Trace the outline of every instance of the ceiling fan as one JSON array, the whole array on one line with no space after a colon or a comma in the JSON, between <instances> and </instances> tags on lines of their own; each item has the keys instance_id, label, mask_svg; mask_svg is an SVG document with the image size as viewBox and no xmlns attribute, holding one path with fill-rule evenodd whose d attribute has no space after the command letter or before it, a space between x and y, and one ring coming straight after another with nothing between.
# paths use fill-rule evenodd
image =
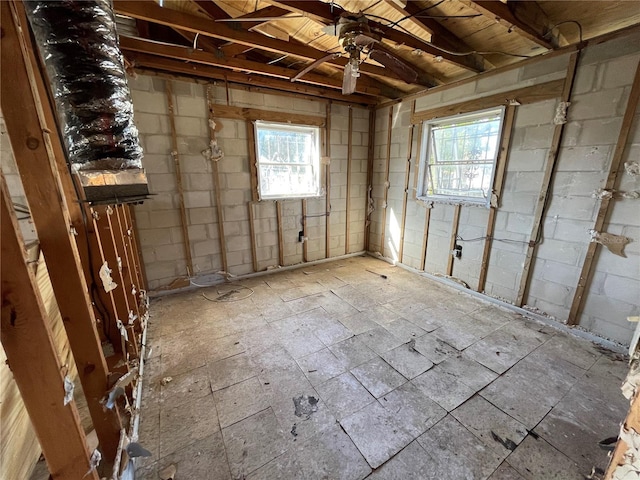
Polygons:
<instances>
[{"instance_id":1,"label":"ceiling fan","mask_svg":"<svg viewBox=\"0 0 640 480\"><path fill-rule=\"evenodd\" d=\"M348 12L343 12L335 23L322 29L327 34L337 36L340 45L349 58L344 70L342 93L348 95L355 91L357 80L360 74L360 64L369 57L387 68L399 78L408 83L417 82L418 74L410 65L388 50L381 44L382 34L375 32L370 28L367 17L362 13L355 14ZM327 60L341 56L342 52L330 54L315 61L296 74L290 81L295 81Z\"/></svg>"}]
</instances>

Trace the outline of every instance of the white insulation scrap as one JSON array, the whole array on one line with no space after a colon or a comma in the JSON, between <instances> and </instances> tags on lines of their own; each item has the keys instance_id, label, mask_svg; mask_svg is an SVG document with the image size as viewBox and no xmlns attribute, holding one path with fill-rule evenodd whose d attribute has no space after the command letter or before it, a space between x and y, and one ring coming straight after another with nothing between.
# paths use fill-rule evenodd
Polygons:
<instances>
[{"instance_id":1,"label":"white insulation scrap","mask_svg":"<svg viewBox=\"0 0 640 480\"><path fill-rule=\"evenodd\" d=\"M64 386L65 394L63 403L65 407L67 405L73 400L74 390L74 384L71 378L68 375L64 377Z\"/></svg>"},{"instance_id":2,"label":"white insulation scrap","mask_svg":"<svg viewBox=\"0 0 640 480\"><path fill-rule=\"evenodd\" d=\"M107 262L105 261L101 267L99 271L99 275L101 279L106 293L108 293L115 289L117 285L113 280L111 276L112 271L109 267Z\"/></svg>"},{"instance_id":3,"label":"white insulation scrap","mask_svg":"<svg viewBox=\"0 0 640 480\"><path fill-rule=\"evenodd\" d=\"M623 463L616 467L611 478L614 480L640 480L640 435L632 429L627 430L622 425L619 438L625 442L628 448L623 457Z\"/></svg>"},{"instance_id":4,"label":"white insulation scrap","mask_svg":"<svg viewBox=\"0 0 640 480\"><path fill-rule=\"evenodd\" d=\"M128 335L126 328L121 320L117 319L116 320L116 325L120 332L122 337L124 337L125 341L127 341L129 340Z\"/></svg>"},{"instance_id":5,"label":"white insulation scrap","mask_svg":"<svg viewBox=\"0 0 640 480\"><path fill-rule=\"evenodd\" d=\"M633 177L640 176L640 165L639 163L634 161L635 162L625 162L624 166L627 174Z\"/></svg>"},{"instance_id":6,"label":"white insulation scrap","mask_svg":"<svg viewBox=\"0 0 640 480\"><path fill-rule=\"evenodd\" d=\"M559 102L558 106L557 104L554 120L554 125L561 125L567 123L567 117L566 119L567 110L571 102Z\"/></svg>"}]
</instances>

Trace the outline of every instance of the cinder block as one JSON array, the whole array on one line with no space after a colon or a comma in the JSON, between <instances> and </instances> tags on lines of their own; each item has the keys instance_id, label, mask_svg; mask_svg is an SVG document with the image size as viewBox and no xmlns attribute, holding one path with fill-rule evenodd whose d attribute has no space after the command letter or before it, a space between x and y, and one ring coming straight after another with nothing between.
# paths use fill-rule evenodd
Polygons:
<instances>
[{"instance_id":1,"label":"cinder block","mask_svg":"<svg viewBox=\"0 0 640 480\"><path fill-rule=\"evenodd\" d=\"M206 225L189 225L187 228L190 242L194 242L207 240L208 238Z\"/></svg>"},{"instance_id":2,"label":"cinder block","mask_svg":"<svg viewBox=\"0 0 640 480\"><path fill-rule=\"evenodd\" d=\"M514 69L503 73L486 77L477 79L475 93L481 93L488 92L495 93L501 91L510 90L516 88L518 85L520 69Z\"/></svg>"},{"instance_id":3,"label":"cinder block","mask_svg":"<svg viewBox=\"0 0 640 480\"><path fill-rule=\"evenodd\" d=\"M223 211L224 221L227 222L233 221L248 220L248 211L245 205L239 205L237 206L224 206Z\"/></svg>"},{"instance_id":4,"label":"cinder block","mask_svg":"<svg viewBox=\"0 0 640 480\"><path fill-rule=\"evenodd\" d=\"M136 114L139 112L143 113L162 114L168 114L168 110L165 97L163 93L155 93L144 91L133 90L131 93L134 110Z\"/></svg>"},{"instance_id":5,"label":"cinder block","mask_svg":"<svg viewBox=\"0 0 640 480\"><path fill-rule=\"evenodd\" d=\"M324 103L318 101L301 99L303 98L293 97L293 107L295 111L307 113L315 113L317 114L324 113Z\"/></svg>"},{"instance_id":6,"label":"cinder block","mask_svg":"<svg viewBox=\"0 0 640 480\"><path fill-rule=\"evenodd\" d=\"M133 76L127 75L127 84L130 90L143 91L151 91L151 77L144 75L138 75Z\"/></svg>"},{"instance_id":7,"label":"cinder block","mask_svg":"<svg viewBox=\"0 0 640 480\"><path fill-rule=\"evenodd\" d=\"M206 117L191 117L179 116L175 118L176 132L178 136L191 137L208 137L209 133L209 130Z\"/></svg>"},{"instance_id":8,"label":"cinder block","mask_svg":"<svg viewBox=\"0 0 640 480\"><path fill-rule=\"evenodd\" d=\"M543 242L538 245L537 257L544 260L551 260L559 263L563 263L569 265L577 265L578 260L583 256L584 244L548 239L545 238Z\"/></svg>"},{"instance_id":9,"label":"cinder block","mask_svg":"<svg viewBox=\"0 0 640 480\"><path fill-rule=\"evenodd\" d=\"M615 59L605 63L600 67L605 69L604 70L603 82L602 87L606 89L610 89L633 84L632 83L638 63L640 60L640 55L635 55L630 55Z\"/></svg>"},{"instance_id":10,"label":"cinder block","mask_svg":"<svg viewBox=\"0 0 640 480\"><path fill-rule=\"evenodd\" d=\"M198 242L193 242L193 250L196 257L199 257L209 255L214 255L219 253L219 243L215 241L211 240L204 241Z\"/></svg>"},{"instance_id":11,"label":"cinder block","mask_svg":"<svg viewBox=\"0 0 640 480\"><path fill-rule=\"evenodd\" d=\"M243 190L223 190L221 193L221 200L223 205L243 205L250 200L250 192Z\"/></svg>"},{"instance_id":12,"label":"cinder block","mask_svg":"<svg viewBox=\"0 0 640 480\"><path fill-rule=\"evenodd\" d=\"M515 120L516 128L534 125L548 125L552 123L554 117L556 105L556 99L538 102L518 107Z\"/></svg>"},{"instance_id":13,"label":"cinder block","mask_svg":"<svg viewBox=\"0 0 640 480\"><path fill-rule=\"evenodd\" d=\"M190 208L211 207L212 205L211 197L211 193L207 191L189 191L184 193L184 202L186 208Z\"/></svg>"},{"instance_id":14,"label":"cinder block","mask_svg":"<svg viewBox=\"0 0 640 480\"><path fill-rule=\"evenodd\" d=\"M262 106L264 103L264 94L250 91L238 88L230 89L230 100L233 105L244 105L252 107Z\"/></svg>"},{"instance_id":15,"label":"cinder block","mask_svg":"<svg viewBox=\"0 0 640 480\"><path fill-rule=\"evenodd\" d=\"M264 94L264 105L269 109L276 110L293 111L294 108L293 103L293 98L288 96L276 95Z\"/></svg>"},{"instance_id":16,"label":"cinder block","mask_svg":"<svg viewBox=\"0 0 640 480\"><path fill-rule=\"evenodd\" d=\"M588 220L593 219L597 200L589 197L564 197L552 196L547 213L548 216L557 216L562 219L569 218L580 220Z\"/></svg>"},{"instance_id":17,"label":"cinder block","mask_svg":"<svg viewBox=\"0 0 640 480\"><path fill-rule=\"evenodd\" d=\"M606 295L599 295L590 293L587 296L584 306L583 313L601 319L626 319L627 316L638 315L639 310L637 304L635 307L633 304L622 301L617 298L613 298Z\"/></svg>"},{"instance_id":18,"label":"cinder block","mask_svg":"<svg viewBox=\"0 0 640 480\"><path fill-rule=\"evenodd\" d=\"M564 322L568 315L568 310L566 307L559 305L531 296L529 301L527 303L528 306L534 307L544 314L555 320L560 322Z\"/></svg>"},{"instance_id":19,"label":"cinder block","mask_svg":"<svg viewBox=\"0 0 640 480\"><path fill-rule=\"evenodd\" d=\"M165 228L179 226L181 225L181 220L180 216L179 211L175 210L161 210L157 211L149 211L149 220L152 228Z\"/></svg>"},{"instance_id":20,"label":"cinder block","mask_svg":"<svg viewBox=\"0 0 640 480\"><path fill-rule=\"evenodd\" d=\"M149 281L164 279L174 279L177 275L175 262L170 261L166 261L162 262L159 261L145 266L146 275Z\"/></svg>"},{"instance_id":21,"label":"cinder block","mask_svg":"<svg viewBox=\"0 0 640 480\"><path fill-rule=\"evenodd\" d=\"M139 230L139 236L140 242L142 247L152 246L167 245L172 243L171 235L169 230L164 228L153 228L155 229L143 230Z\"/></svg>"},{"instance_id":22,"label":"cinder block","mask_svg":"<svg viewBox=\"0 0 640 480\"><path fill-rule=\"evenodd\" d=\"M588 320L581 320L581 326L584 326L594 333L613 340L625 345L629 345L633 335L635 326L634 324L626 321L619 320L620 323L615 323L614 320L618 320L608 316L604 319L586 316L583 312L582 319L586 318Z\"/></svg>"},{"instance_id":23,"label":"cinder block","mask_svg":"<svg viewBox=\"0 0 640 480\"><path fill-rule=\"evenodd\" d=\"M215 208L210 207L206 207L202 208L192 208L188 210L189 223L192 225L201 225L206 224L213 223L217 222L217 217Z\"/></svg>"},{"instance_id":24,"label":"cinder block","mask_svg":"<svg viewBox=\"0 0 640 480\"><path fill-rule=\"evenodd\" d=\"M543 172L507 172L505 186L511 191L526 194L538 194L540 191L543 176Z\"/></svg>"},{"instance_id":25,"label":"cinder block","mask_svg":"<svg viewBox=\"0 0 640 480\"><path fill-rule=\"evenodd\" d=\"M566 147L561 149L560 152L557 167L558 171L595 171L604 172L608 166L611 146L606 146L576 147Z\"/></svg>"},{"instance_id":26,"label":"cinder block","mask_svg":"<svg viewBox=\"0 0 640 480\"><path fill-rule=\"evenodd\" d=\"M606 179L606 174L603 172L557 172L554 182L554 195L560 195L564 196L568 195L575 196L591 196L593 192L604 186Z\"/></svg>"},{"instance_id":27,"label":"cinder block","mask_svg":"<svg viewBox=\"0 0 640 480\"><path fill-rule=\"evenodd\" d=\"M520 69L519 80L527 80L557 72L566 72L567 67L570 56L570 54L565 54L565 55L549 58L541 62L536 63L532 65L525 66Z\"/></svg>"},{"instance_id":28,"label":"cinder block","mask_svg":"<svg viewBox=\"0 0 640 480\"><path fill-rule=\"evenodd\" d=\"M508 160L508 172L540 171L542 171L546 162L548 149L544 148L531 150L521 150L512 148Z\"/></svg>"},{"instance_id":29,"label":"cinder block","mask_svg":"<svg viewBox=\"0 0 640 480\"><path fill-rule=\"evenodd\" d=\"M573 96L569 107L567 116L569 120L576 121L599 118L603 117L608 118L617 115L622 105L623 94L625 93L623 88L613 89L587 93ZM626 95L624 97L626 101Z\"/></svg>"},{"instance_id":30,"label":"cinder block","mask_svg":"<svg viewBox=\"0 0 640 480\"><path fill-rule=\"evenodd\" d=\"M161 174L173 172L173 162L171 158L167 153L161 154L151 154L146 151L143 160L143 166L148 174Z\"/></svg>"},{"instance_id":31,"label":"cinder block","mask_svg":"<svg viewBox=\"0 0 640 480\"><path fill-rule=\"evenodd\" d=\"M176 113L178 117L196 117L202 119L207 118L208 115L205 101L203 99L190 96L183 96L179 95L175 97Z\"/></svg>"},{"instance_id":32,"label":"cinder block","mask_svg":"<svg viewBox=\"0 0 640 480\"><path fill-rule=\"evenodd\" d=\"M171 140L168 136L164 135L145 135L144 140L145 152L149 154L170 154L171 150Z\"/></svg>"},{"instance_id":33,"label":"cinder block","mask_svg":"<svg viewBox=\"0 0 640 480\"><path fill-rule=\"evenodd\" d=\"M246 190L250 190L251 186L251 174L247 172L243 172L241 173L224 173L222 176L224 183L225 188L232 189Z\"/></svg>"},{"instance_id":34,"label":"cinder block","mask_svg":"<svg viewBox=\"0 0 640 480\"><path fill-rule=\"evenodd\" d=\"M166 192L172 192L176 190L176 182L175 175L171 173L157 174L148 174L148 181L150 190L155 193Z\"/></svg>"},{"instance_id":35,"label":"cinder block","mask_svg":"<svg viewBox=\"0 0 640 480\"><path fill-rule=\"evenodd\" d=\"M155 253L156 261L172 261L184 258L184 249L183 245L179 244L172 244L168 245L158 246L154 248Z\"/></svg>"},{"instance_id":36,"label":"cinder block","mask_svg":"<svg viewBox=\"0 0 640 480\"><path fill-rule=\"evenodd\" d=\"M526 128L525 135L522 145L523 150L531 149L550 148L554 127L553 125L541 125L539 126L531 126Z\"/></svg>"},{"instance_id":37,"label":"cinder block","mask_svg":"<svg viewBox=\"0 0 640 480\"><path fill-rule=\"evenodd\" d=\"M425 110L441 105L443 102L442 96L443 92L436 89L431 90L426 95L416 98L416 113ZM376 118L376 126L378 123L379 118ZM475 89L475 82L471 82L474 84L474 91ZM379 113L382 110L378 110Z\"/></svg>"},{"instance_id":38,"label":"cinder block","mask_svg":"<svg viewBox=\"0 0 640 480\"><path fill-rule=\"evenodd\" d=\"M186 184L188 190L211 191L213 187L212 184L213 183L211 174L208 172L204 172L197 174L198 173L187 174L187 180Z\"/></svg>"},{"instance_id":39,"label":"cinder block","mask_svg":"<svg viewBox=\"0 0 640 480\"><path fill-rule=\"evenodd\" d=\"M586 120L582 122L578 139L579 145L586 146L615 145L620 130L621 122L621 118L611 118L591 120Z\"/></svg>"}]
</instances>

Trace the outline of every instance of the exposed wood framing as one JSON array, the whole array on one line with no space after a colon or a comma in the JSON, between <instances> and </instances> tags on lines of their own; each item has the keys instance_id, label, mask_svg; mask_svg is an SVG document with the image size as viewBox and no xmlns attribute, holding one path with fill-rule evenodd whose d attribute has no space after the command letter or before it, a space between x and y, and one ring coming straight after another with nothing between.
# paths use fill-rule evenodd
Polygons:
<instances>
[{"instance_id":1,"label":"exposed wood framing","mask_svg":"<svg viewBox=\"0 0 640 480\"><path fill-rule=\"evenodd\" d=\"M211 105L215 112L217 118L226 118L238 120L248 120L252 121L259 120L271 122L289 123L322 127L326 125L326 117L322 116L300 114L292 112L276 111L254 108L231 106L216 104Z\"/></svg>"},{"instance_id":2,"label":"exposed wood framing","mask_svg":"<svg viewBox=\"0 0 640 480\"><path fill-rule=\"evenodd\" d=\"M370 201L372 201L373 175L373 171L375 147L376 109L372 108L369 111L368 139L367 162L367 177L365 203L365 251L370 251L371 218Z\"/></svg>"},{"instance_id":3,"label":"exposed wood framing","mask_svg":"<svg viewBox=\"0 0 640 480\"><path fill-rule=\"evenodd\" d=\"M515 304L520 307L526 302L532 265L535 257L536 248L540 240L545 211L552 193L553 182L553 178L561 144L565 124L555 125L552 140L548 154L540 192L533 219L533 226L528 245L525 257L523 270L517 295ZM563 102L569 102L571 98L571 94L579 59L580 53L579 51L572 54L569 62L560 100Z\"/></svg>"},{"instance_id":4,"label":"exposed wood framing","mask_svg":"<svg viewBox=\"0 0 640 480\"><path fill-rule=\"evenodd\" d=\"M562 79L525 87L524 87L455 104L417 112L411 118L412 123L419 123L424 121L477 111L503 105L508 105L511 100L515 100L522 105L543 101L559 97L563 91L564 81Z\"/></svg>"},{"instance_id":5,"label":"exposed wood framing","mask_svg":"<svg viewBox=\"0 0 640 480\"><path fill-rule=\"evenodd\" d=\"M628 445L624 438L619 438L614 450L611 454L610 461L603 480L615 480L623 477L621 472L616 476L619 465L625 465L626 455L629 450L635 451L635 446ZM640 389L636 389L634 396L632 397L630 407L627 416L624 421L624 429L633 432L640 432Z\"/></svg>"},{"instance_id":6,"label":"exposed wood framing","mask_svg":"<svg viewBox=\"0 0 640 480\"><path fill-rule=\"evenodd\" d=\"M350 214L351 208L351 190L352 168L352 140L353 118L353 109L349 106L348 123L348 133L347 156L346 202L346 214L345 237L345 254L349 254L350 244L350 228L351 218Z\"/></svg>"},{"instance_id":7,"label":"exposed wood framing","mask_svg":"<svg viewBox=\"0 0 640 480\"><path fill-rule=\"evenodd\" d=\"M257 163L256 140L255 123L252 121L247 120L245 123L248 142L248 155L251 178L250 180L251 184L251 195L253 201L259 201L258 182L258 176L259 176Z\"/></svg>"},{"instance_id":8,"label":"exposed wood framing","mask_svg":"<svg viewBox=\"0 0 640 480\"><path fill-rule=\"evenodd\" d=\"M223 211L221 195L220 176L219 172L218 159L211 159L212 167L212 177L215 199L215 203L217 214L217 219L219 238L222 266L223 272L228 272L228 268L224 224ZM210 144L216 141L215 129L212 127L215 122L215 116L218 114L214 108L213 98L214 99L212 84L206 84L206 96L209 125Z\"/></svg>"},{"instance_id":9,"label":"exposed wood framing","mask_svg":"<svg viewBox=\"0 0 640 480\"><path fill-rule=\"evenodd\" d=\"M193 275L193 261L191 251L191 244L189 236L186 211L184 197L184 191L180 163L180 157L178 149L177 134L175 123L175 113L172 88L172 81L166 81L166 95L171 133L172 149L170 153L174 163L174 169L179 201L179 207L181 223L181 227L183 235L183 243L187 269L187 274L189 277Z\"/></svg>"},{"instance_id":10,"label":"exposed wood framing","mask_svg":"<svg viewBox=\"0 0 640 480\"><path fill-rule=\"evenodd\" d=\"M56 131L55 125L42 125L38 112L43 109L34 79L34 73L27 54L31 49L25 44L27 35L21 36L18 32L28 32L28 26L13 16L9 2L0 2L0 18L3 35L1 46L0 94L1 106L9 137L34 222L50 274L55 295L78 369L80 378L104 457L113 459L118 444L120 425L117 413L109 410L105 412L99 402L106 391L108 370L96 329L95 319L74 236L70 229L71 221L65 197L59 189L60 179L51 143Z\"/></svg>"},{"instance_id":11,"label":"exposed wood framing","mask_svg":"<svg viewBox=\"0 0 640 480\"><path fill-rule=\"evenodd\" d=\"M29 265L24 243L4 178L0 175L1 189L1 252L2 256L1 279L2 312L0 329L2 344L14 379L17 385L44 454L52 479L76 479L87 478L98 480L98 475L91 467L91 457L75 404L65 405L64 370L55 348L47 313L38 289L34 274Z\"/></svg>"},{"instance_id":12,"label":"exposed wood framing","mask_svg":"<svg viewBox=\"0 0 640 480\"><path fill-rule=\"evenodd\" d=\"M277 217L278 237L279 266L284 266L284 237L283 230L282 207L282 201L276 201L276 213Z\"/></svg>"},{"instance_id":13,"label":"exposed wood framing","mask_svg":"<svg viewBox=\"0 0 640 480\"><path fill-rule=\"evenodd\" d=\"M381 224L380 252L384 257L386 238L385 240L386 232L386 228L388 205L388 193L390 186L389 182L391 154L391 146L393 119L393 106L389 108L386 151L386 158L383 191L382 217Z\"/></svg>"},{"instance_id":14,"label":"exposed wood framing","mask_svg":"<svg viewBox=\"0 0 640 480\"><path fill-rule=\"evenodd\" d=\"M131 241L135 259L136 273L138 280L138 289L147 290L147 280L145 266L143 259L140 253L141 249L139 238L137 234L138 230L136 220L135 209L126 204L124 209L127 223Z\"/></svg>"},{"instance_id":15,"label":"exposed wood framing","mask_svg":"<svg viewBox=\"0 0 640 480\"><path fill-rule=\"evenodd\" d=\"M140 308L137 295L141 287L140 280L137 274L137 261L135 252L133 239L131 238L133 233L128 224L126 213L127 205L116 205L115 210L118 230L124 249L126 262L124 268L128 277L130 287L127 293L130 297L134 312L139 317L135 325L141 326L141 316L144 312Z\"/></svg>"},{"instance_id":16,"label":"exposed wood framing","mask_svg":"<svg viewBox=\"0 0 640 480\"><path fill-rule=\"evenodd\" d=\"M307 198L302 199L302 226L303 236L307 238ZM303 262L307 263L308 259L308 239L303 239Z\"/></svg>"},{"instance_id":17,"label":"exposed wood framing","mask_svg":"<svg viewBox=\"0 0 640 480\"><path fill-rule=\"evenodd\" d=\"M460 215L461 211L461 204L456 204L454 207L454 215L452 223L452 229L450 242L450 246L448 258L447 269L446 274L451 277L453 273L454 259L455 259L452 253L456 244L457 240L459 224Z\"/></svg>"},{"instance_id":18,"label":"exposed wood framing","mask_svg":"<svg viewBox=\"0 0 640 480\"><path fill-rule=\"evenodd\" d=\"M327 102L326 107L325 120L325 136L324 134L325 147L324 151L326 159L325 172L325 187L326 191L325 198L325 210L326 214L325 223L325 258L331 258L331 216L330 218L331 212L331 114L332 106L331 102Z\"/></svg>"},{"instance_id":19,"label":"exposed wood framing","mask_svg":"<svg viewBox=\"0 0 640 480\"><path fill-rule=\"evenodd\" d=\"M413 145L414 130L415 126L412 124L409 128L408 142L407 147L407 160L405 170L404 190L403 197L403 204L401 218L401 224L400 237L398 249L398 260L403 263L404 240L405 235L407 208L409 189L411 161L413 153L412 149ZM411 114L415 114L415 106L416 104L415 100L411 102Z\"/></svg>"},{"instance_id":20,"label":"exposed wood framing","mask_svg":"<svg viewBox=\"0 0 640 480\"><path fill-rule=\"evenodd\" d=\"M415 158L414 163L414 175L413 184L412 199L415 200L417 199L418 186L421 167L422 151L422 145L424 134L424 126L421 121L418 125L418 130L417 149Z\"/></svg>"},{"instance_id":21,"label":"exposed wood framing","mask_svg":"<svg viewBox=\"0 0 640 480\"><path fill-rule=\"evenodd\" d=\"M510 104L505 111L502 128L501 137L501 143L498 155L495 174L494 178L493 193L496 197L496 202L491 204L488 217L484 243L483 248L483 252L477 290L479 292L483 292L485 287L495 224L495 220L503 190L506 171L509 157L511 138L515 116L516 106Z\"/></svg>"},{"instance_id":22,"label":"exposed wood framing","mask_svg":"<svg viewBox=\"0 0 640 480\"><path fill-rule=\"evenodd\" d=\"M640 63L639 61L625 111L608 175L603 189L609 191L615 191L619 181L619 173L623 166L623 160L631 128L633 124L640 96ZM567 321L569 325L579 324L580 315L584 299L584 295L592 277L592 269L596 262L598 247L598 243L590 241L585 257ZM601 233L608 221L612 198L602 196L593 230Z\"/></svg>"},{"instance_id":23,"label":"exposed wood framing","mask_svg":"<svg viewBox=\"0 0 640 480\"><path fill-rule=\"evenodd\" d=\"M422 247L421 254L420 269L425 272L426 269L426 255L427 251L429 230L430 222L430 217L432 208L429 207L425 209L425 221L424 225Z\"/></svg>"},{"instance_id":24,"label":"exposed wood framing","mask_svg":"<svg viewBox=\"0 0 640 480\"><path fill-rule=\"evenodd\" d=\"M480 13L506 27L510 31L514 31L519 35L545 48L552 50L557 46L557 40L548 35L548 26L546 20L546 16L540 7L536 5L537 8L531 6L527 7L519 5L525 3L535 3L533 2L514 2L504 3L499 1L485 0L458 0L468 6L475 9Z\"/></svg>"},{"instance_id":25,"label":"exposed wood framing","mask_svg":"<svg viewBox=\"0 0 640 480\"><path fill-rule=\"evenodd\" d=\"M250 233L250 239L252 255L252 263L254 272L259 272L258 264L256 242L255 222L254 215L254 202L248 202L249 225Z\"/></svg>"}]
</instances>

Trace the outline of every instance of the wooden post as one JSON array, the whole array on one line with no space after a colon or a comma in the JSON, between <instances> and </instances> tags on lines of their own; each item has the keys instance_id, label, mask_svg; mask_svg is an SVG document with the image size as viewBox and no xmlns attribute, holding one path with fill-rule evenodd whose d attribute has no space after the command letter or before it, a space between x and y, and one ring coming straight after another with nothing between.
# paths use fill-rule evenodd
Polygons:
<instances>
[{"instance_id":1,"label":"wooden post","mask_svg":"<svg viewBox=\"0 0 640 480\"><path fill-rule=\"evenodd\" d=\"M420 266L421 264L421 270L425 272L426 266L426 255L428 243L428 239L430 219L431 208L426 208L424 229L423 234L422 248L421 261Z\"/></svg>"},{"instance_id":2,"label":"wooden post","mask_svg":"<svg viewBox=\"0 0 640 480\"><path fill-rule=\"evenodd\" d=\"M407 150L407 160L405 174L403 200L403 204L401 218L401 227L399 244L398 249L398 259L401 264L403 261L403 252L405 232L408 197L409 192L410 170L411 164L414 129L413 123L409 128L409 132ZM411 111L412 117L415 112L416 101L413 99L411 106Z\"/></svg>"},{"instance_id":3,"label":"wooden post","mask_svg":"<svg viewBox=\"0 0 640 480\"><path fill-rule=\"evenodd\" d=\"M370 193L372 192L373 172L375 145L375 128L376 110L372 107L369 111L368 147L367 160L367 182L366 184L367 188L365 198L365 248L366 252L370 250L370 239L371 221L369 209L369 205Z\"/></svg>"},{"instance_id":4,"label":"wooden post","mask_svg":"<svg viewBox=\"0 0 640 480\"><path fill-rule=\"evenodd\" d=\"M459 220L461 211L461 204L456 204L454 208L454 216L452 224L452 230L450 242L450 247L447 266L447 270L446 274L450 277L453 273L454 260L454 256L452 253L456 244L457 240L459 224Z\"/></svg>"},{"instance_id":5,"label":"wooden post","mask_svg":"<svg viewBox=\"0 0 640 480\"><path fill-rule=\"evenodd\" d=\"M422 143L424 135L423 128L423 121L418 124L417 156L414 165L414 172L412 199L417 200L417 194L418 184L420 172L422 149Z\"/></svg>"},{"instance_id":6,"label":"wooden post","mask_svg":"<svg viewBox=\"0 0 640 480\"><path fill-rule=\"evenodd\" d=\"M135 209L128 205L125 205L125 211L128 228L131 232L132 241L132 245L134 252L135 263L139 289L147 289L146 271L143 259L140 254L141 248L137 233L138 231L136 221Z\"/></svg>"},{"instance_id":7,"label":"wooden post","mask_svg":"<svg viewBox=\"0 0 640 480\"><path fill-rule=\"evenodd\" d=\"M528 292L531 269L535 255L537 245L540 240L541 230L547 205L552 192L552 183L565 124L560 124L555 126L551 144L547 158L545 170L543 177L541 190L535 212L533 226L525 258L523 271L515 304L521 307L526 301ZM580 51L576 51L571 55L561 97L561 102L569 102L577 68Z\"/></svg>"},{"instance_id":8,"label":"wooden post","mask_svg":"<svg viewBox=\"0 0 640 480\"><path fill-rule=\"evenodd\" d=\"M325 258L331 258L331 233L330 229L331 221L330 215L331 207L331 109L332 105L330 101L326 105L325 138L325 156L328 160L328 162L325 166L325 179L326 187L325 210L326 214L325 227Z\"/></svg>"},{"instance_id":9,"label":"wooden post","mask_svg":"<svg viewBox=\"0 0 640 480\"><path fill-rule=\"evenodd\" d=\"M613 156L607 179L603 190L615 191L618 181L618 175L621 169L628 138L640 98L640 63L639 61L634 79ZM567 322L570 326L579 323L579 317L582 308L584 295L592 275L592 270L598 250L598 243L590 242L588 246L587 253L581 271ZM611 197L602 197L593 230L600 233L607 222L611 201Z\"/></svg>"},{"instance_id":10,"label":"wooden post","mask_svg":"<svg viewBox=\"0 0 640 480\"><path fill-rule=\"evenodd\" d=\"M346 204L346 214L345 237L345 254L349 254L350 236L350 221L351 199L351 189L352 167L352 140L353 118L353 110L351 105L349 105L348 128L347 165Z\"/></svg>"},{"instance_id":11,"label":"wooden post","mask_svg":"<svg viewBox=\"0 0 640 480\"><path fill-rule=\"evenodd\" d=\"M307 237L307 199L302 199L302 226L303 236ZM303 239L303 262L307 263L308 259L308 240Z\"/></svg>"},{"instance_id":12,"label":"wooden post","mask_svg":"<svg viewBox=\"0 0 640 480\"><path fill-rule=\"evenodd\" d=\"M178 148L177 135L175 123L175 113L172 89L172 81L166 80L166 94L171 132L172 148L171 155L174 161L175 175L178 193L179 203L179 207L183 237L184 250L187 268L187 276L191 277L193 274L193 261L191 251L191 245L188 230L186 211L184 197L184 193Z\"/></svg>"},{"instance_id":13,"label":"wooden post","mask_svg":"<svg viewBox=\"0 0 640 480\"><path fill-rule=\"evenodd\" d=\"M282 208L282 201L276 201L277 227L278 225L278 237L279 259L279 265L284 267L284 236L283 231Z\"/></svg>"},{"instance_id":14,"label":"wooden post","mask_svg":"<svg viewBox=\"0 0 640 480\"><path fill-rule=\"evenodd\" d=\"M257 256L256 239L255 227L254 218L254 202L248 202L249 225L250 231L250 237L252 256L252 261L254 273L259 271L258 264Z\"/></svg>"},{"instance_id":15,"label":"wooden post","mask_svg":"<svg viewBox=\"0 0 640 480\"><path fill-rule=\"evenodd\" d=\"M1 252L2 256L1 273L1 292L2 300L0 333L3 347L7 356L7 361L17 385L44 454L52 479L78 479L87 478L98 480L97 472L91 470L90 455L74 401L65 406L64 369L56 352L46 310L39 292L33 272L29 265L24 243L3 175L0 177L1 187Z\"/></svg>"},{"instance_id":16,"label":"wooden post","mask_svg":"<svg viewBox=\"0 0 640 480\"><path fill-rule=\"evenodd\" d=\"M115 210L116 222L114 222L117 233L117 237L121 243L124 254L125 261L123 263L123 269L126 273L128 289L126 293L130 300L134 314L141 318L141 313L137 299L137 295L132 291L138 291L140 287L137 279L135 275L135 262L131 239L128 233L125 212L126 205L116 205Z\"/></svg>"},{"instance_id":17,"label":"wooden post","mask_svg":"<svg viewBox=\"0 0 640 480\"><path fill-rule=\"evenodd\" d=\"M387 138L385 172L383 188L382 222L381 229L381 249L380 253L384 256L385 248L385 242L388 202L388 192L390 187L389 182L390 168L391 146L393 115L393 106L389 107Z\"/></svg>"},{"instance_id":18,"label":"wooden post","mask_svg":"<svg viewBox=\"0 0 640 480\"><path fill-rule=\"evenodd\" d=\"M258 188L258 177L256 143L256 135L254 123L247 119L245 123L248 142L248 152L249 164L251 175L251 197L253 201L259 201Z\"/></svg>"},{"instance_id":19,"label":"wooden post","mask_svg":"<svg viewBox=\"0 0 640 480\"><path fill-rule=\"evenodd\" d=\"M502 128L500 149L498 156L494 180L493 191L496 197L496 202L499 202L502 195L507 164L508 162L511 137L515 116L516 106L510 105L506 107ZM477 291L482 293L485 287L493 235L495 226L495 220L499 203L490 206L483 249L483 253Z\"/></svg>"},{"instance_id":20,"label":"wooden post","mask_svg":"<svg viewBox=\"0 0 640 480\"><path fill-rule=\"evenodd\" d=\"M105 458L114 459L119 438L120 424L117 412L110 410L104 411L100 402L108 387L107 377L108 371L97 332L94 314L87 292L87 286L81 265L66 201L60 190L60 179L51 144L51 130L41 124L38 112L42 107L36 89L31 90L33 72L30 68L24 39L20 37L16 23L19 18L13 17L9 2L0 2L0 18L3 35L1 46L0 95L1 105L9 137L39 239L47 264L57 302L59 306L93 422ZM28 25L20 24L21 32L28 32Z\"/></svg>"},{"instance_id":21,"label":"wooden post","mask_svg":"<svg viewBox=\"0 0 640 480\"><path fill-rule=\"evenodd\" d=\"M221 194L220 178L218 160L212 158L212 175L217 214L220 247L222 264L223 271L228 273L228 268L223 214L223 210ZM212 85L208 84L206 92L209 120L210 141L215 141L215 131L212 127L214 119ZM257 188L252 180L252 198L254 198L254 191L257 198ZM252 179L257 175L254 162L251 171ZM248 121L247 128L247 132L253 131L253 125Z\"/></svg>"}]
</instances>

